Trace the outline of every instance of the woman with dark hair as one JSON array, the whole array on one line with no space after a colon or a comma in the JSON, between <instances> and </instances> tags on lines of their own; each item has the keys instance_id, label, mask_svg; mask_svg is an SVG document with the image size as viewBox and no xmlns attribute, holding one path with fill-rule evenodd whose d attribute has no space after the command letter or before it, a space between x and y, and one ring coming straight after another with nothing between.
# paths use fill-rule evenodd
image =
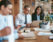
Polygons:
<instances>
[{"instance_id":1,"label":"woman with dark hair","mask_svg":"<svg viewBox=\"0 0 53 42\"><path fill-rule=\"evenodd\" d=\"M32 15L32 21L36 20L39 21L44 19L44 12L41 6L38 6L35 10L35 11Z\"/></svg>"}]
</instances>

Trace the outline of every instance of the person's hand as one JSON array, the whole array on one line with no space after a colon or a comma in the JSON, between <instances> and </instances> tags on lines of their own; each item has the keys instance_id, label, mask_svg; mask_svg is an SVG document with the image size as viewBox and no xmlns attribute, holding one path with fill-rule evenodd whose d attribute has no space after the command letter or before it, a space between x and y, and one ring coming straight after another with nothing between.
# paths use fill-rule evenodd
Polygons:
<instances>
[{"instance_id":1,"label":"person's hand","mask_svg":"<svg viewBox=\"0 0 53 42\"><path fill-rule=\"evenodd\" d=\"M1 36L5 36L10 35L11 31L10 27L6 27L2 30L1 31Z\"/></svg>"},{"instance_id":2,"label":"person's hand","mask_svg":"<svg viewBox=\"0 0 53 42\"><path fill-rule=\"evenodd\" d=\"M30 24L26 24L26 27L30 27L32 25Z\"/></svg>"},{"instance_id":3,"label":"person's hand","mask_svg":"<svg viewBox=\"0 0 53 42\"><path fill-rule=\"evenodd\" d=\"M21 28L21 25L19 25L18 24L17 29Z\"/></svg>"}]
</instances>

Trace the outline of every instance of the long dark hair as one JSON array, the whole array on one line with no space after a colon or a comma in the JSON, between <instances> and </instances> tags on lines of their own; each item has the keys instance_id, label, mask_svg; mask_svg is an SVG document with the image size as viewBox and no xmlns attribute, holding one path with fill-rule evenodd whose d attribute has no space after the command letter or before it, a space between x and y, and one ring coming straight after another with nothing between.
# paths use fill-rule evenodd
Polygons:
<instances>
[{"instance_id":1,"label":"long dark hair","mask_svg":"<svg viewBox=\"0 0 53 42\"><path fill-rule=\"evenodd\" d=\"M42 6L37 6L37 8L35 10L34 14L37 14L37 9L40 8L41 8L41 12L40 15L44 14L44 10L43 10Z\"/></svg>"}]
</instances>

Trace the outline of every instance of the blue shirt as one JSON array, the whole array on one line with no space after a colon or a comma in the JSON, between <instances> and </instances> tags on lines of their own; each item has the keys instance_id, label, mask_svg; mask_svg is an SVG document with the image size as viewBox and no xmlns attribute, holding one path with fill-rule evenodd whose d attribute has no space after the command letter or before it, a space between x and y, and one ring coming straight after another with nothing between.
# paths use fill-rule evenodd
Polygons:
<instances>
[{"instance_id":1,"label":"blue shirt","mask_svg":"<svg viewBox=\"0 0 53 42\"><path fill-rule=\"evenodd\" d=\"M37 21L40 21L40 15L37 15Z\"/></svg>"},{"instance_id":2,"label":"blue shirt","mask_svg":"<svg viewBox=\"0 0 53 42\"><path fill-rule=\"evenodd\" d=\"M0 42L3 42L3 40L1 36L0 38Z\"/></svg>"}]
</instances>

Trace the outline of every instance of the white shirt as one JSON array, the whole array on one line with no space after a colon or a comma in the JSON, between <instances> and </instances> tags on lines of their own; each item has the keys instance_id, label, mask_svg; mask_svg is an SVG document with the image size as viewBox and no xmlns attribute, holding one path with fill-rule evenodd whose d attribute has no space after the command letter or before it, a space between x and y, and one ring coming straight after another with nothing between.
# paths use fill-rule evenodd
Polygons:
<instances>
[{"instance_id":1,"label":"white shirt","mask_svg":"<svg viewBox=\"0 0 53 42\"><path fill-rule=\"evenodd\" d=\"M13 41L14 42L14 40L13 36L14 38L14 29L13 20L13 16L12 15L8 15L4 16L0 14L0 30L1 30L8 26L11 28L11 34L8 36L4 36L4 38L8 38L9 42ZM13 39L13 40L11 40L9 39Z\"/></svg>"},{"instance_id":2,"label":"white shirt","mask_svg":"<svg viewBox=\"0 0 53 42\"><path fill-rule=\"evenodd\" d=\"M25 23L25 14L23 13L19 14L18 14L16 18L15 24L17 25L15 26L22 25L20 26L25 26L27 25L23 23ZM32 23L32 19L30 14L27 14L27 24L31 24Z\"/></svg>"},{"instance_id":3,"label":"white shirt","mask_svg":"<svg viewBox=\"0 0 53 42\"><path fill-rule=\"evenodd\" d=\"M7 25L7 21L6 18L7 20L6 16L4 16L0 14L0 30L4 29Z\"/></svg>"}]
</instances>

